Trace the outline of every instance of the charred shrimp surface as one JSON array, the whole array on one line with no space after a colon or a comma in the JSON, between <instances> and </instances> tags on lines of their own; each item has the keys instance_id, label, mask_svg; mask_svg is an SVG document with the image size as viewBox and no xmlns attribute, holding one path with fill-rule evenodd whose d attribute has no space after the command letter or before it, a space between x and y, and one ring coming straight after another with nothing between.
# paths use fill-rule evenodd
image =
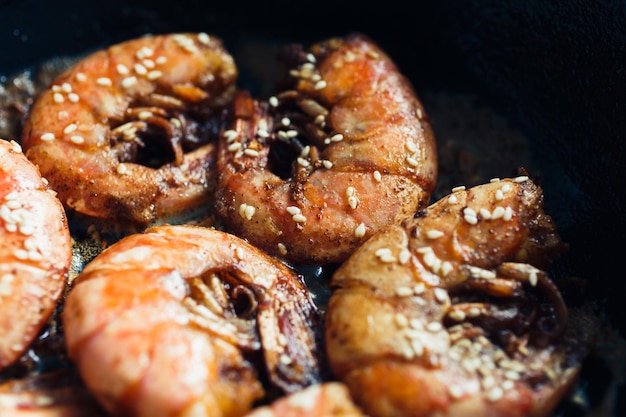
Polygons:
<instances>
[{"instance_id":1,"label":"charred shrimp surface","mask_svg":"<svg viewBox=\"0 0 626 417\"><path fill-rule=\"evenodd\" d=\"M468 189L458 189L399 225L390 225L374 236L354 253L333 275L331 284L334 289L329 301L325 330L328 358L334 375L348 385L356 402L370 416L448 416L471 415L506 416L548 416L578 375L586 348L568 328L568 310L558 289L544 270L566 249L551 219L544 211L542 189L525 176L512 179L497 180Z\"/></svg>"},{"instance_id":2,"label":"charred shrimp surface","mask_svg":"<svg viewBox=\"0 0 626 417\"><path fill-rule=\"evenodd\" d=\"M62 313L68 353L76 365L88 388L107 410L115 415L152 416L239 416L249 411L255 401L265 398L264 380L280 391L290 393L321 381L317 357L317 339L318 311L300 277L291 269L235 236L213 229L187 225L167 226L150 227L145 233L129 235L108 248L84 268L69 293Z\"/></svg>"},{"instance_id":3,"label":"charred shrimp surface","mask_svg":"<svg viewBox=\"0 0 626 417\"><path fill-rule=\"evenodd\" d=\"M65 288L72 256L70 234L64 209L36 167L25 157L19 144L0 139L0 370L12 364L22 355L44 327L55 308Z\"/></svg>"},{"instance_id":4,"label":"charred shrimp surface","mask_svg":"<svg viewBox=\"0 0 626 417\"><path fill-rule=\"evenodd\" d=\"M214 185L215 140L218 127L215 115L232 97L237 70L232 57L224 48L220 40L203 33L180 33L142 37L127 41L89 55L61 74L38 97L31 108L24 125L21 140L27 157L37 165L66 207L83 215L144 226L185 214L212 200Z\"/></svg>"},{"instance_id":5,"label":"charred shrimp surface","mask_svg":"<svg viewBox=\"0 0 626 417\"><path fill-rule=\"evenodd\" d=\"M359 33L320 42L306 51L296 46L288 50L283 61L290 68L288 85L278 87L281 91L266 102L253 99L247 92L241 91L234 100L228 126L219 139L216 211L228 229L271 254L297 264L321 264L341 262L358 246L380 228L391 223L396 224L427 204L436 181L437 161L433 131L422 105L409 82L401 73L390 57L368 38Z\"/></svg>"}]
</instances>

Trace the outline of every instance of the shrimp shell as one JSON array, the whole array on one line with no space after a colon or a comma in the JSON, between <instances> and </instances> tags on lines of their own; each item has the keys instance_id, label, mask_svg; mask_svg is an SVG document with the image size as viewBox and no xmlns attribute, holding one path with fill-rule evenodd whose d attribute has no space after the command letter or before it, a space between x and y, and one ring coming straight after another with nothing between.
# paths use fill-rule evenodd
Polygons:
<instances>
[{"instance_id":1,"label":"shrimp shell","mask_svg":"<svg viewBox=\"0 0 626 417\"><path fill-rule=\"evenodd\" d=\"M16 142L0 139L0 370L10 365L22 355L43 328L53 312L65 288L72 256L70 234L64 209L37 169L24 155Z\"/></svg>"},{"instance_id":2,"label":"shrimp shell","mask_svg":"<svg viewBox=\"0 0 626 417\"><path fill-rule=\"evenodd\" d=\"M325 328L328 357L334 375L348 385L356 403L372 417L485 415L494 416L548 416L577 377L586 351L575 332L568 330L568 311L558 289L538 266L546 266L566 250L549 216L544 213L542 190L526 177L522 176L455 191L399 225L389 225L359 248L333 275Z\"/></svg>"},{"instance_id":3,"label":"shrimp shell","mask_svg":"<svg viewBox=\"0 0 626 417\"><path fill-rule=\"evenodd\" d=\"M313 45L307 53L296 51L297 67L290 72L295 88L277 94L270 102L259 102L242 90L234 100L230 121L219 142L216 211L228 229L271 254L296 264L323 264L340 262L376 231L387 224L396 224L427 204L437 178L437 157L433 131L422 105L409 82L400 72L389 56L368 38L358 33L342 38L335 38ZM298 148L288 173L274 172L275 165L288 165L283 156L271 157L279 145Z\"/></svg>"},{"instance_id":4,"label":"shrimp shell","mask_svg":"<svg viewBox=\"0 0 626 417\"><path fill-rule=\"evenodd\" d=\"M185 415L238 416L250 410L253 403L266 395L258 372L266 374L272 386L289 393L320 381L316 343L317 309L299 276L284 264L271 258L235 236L214 229L182 225L152 227L142 234L130 235L111 246L86 266L68 295L62 315L68 352L93 394L109 412L137 416L181 416ZM262 361L264 365L255 369L247 357Z\"/></svg>"},{"instance_id":5,"label":"shrimp shell","mask_svg":"<svg viewBox=\"0 0 626 417\"><path fill-rule=\"evenodd\" d=\"M37 165L67 208L87 216L144 226L181 216L209 202L213 198L216 121L211 121L232 96L237 70L232 57L224 48L220 40L203 33L178 33L142 37L117 44L91 54L58 76L51 85L40 94L31 108L22 131L22 143L27 157Z\"/></svg>"}]
</instances>

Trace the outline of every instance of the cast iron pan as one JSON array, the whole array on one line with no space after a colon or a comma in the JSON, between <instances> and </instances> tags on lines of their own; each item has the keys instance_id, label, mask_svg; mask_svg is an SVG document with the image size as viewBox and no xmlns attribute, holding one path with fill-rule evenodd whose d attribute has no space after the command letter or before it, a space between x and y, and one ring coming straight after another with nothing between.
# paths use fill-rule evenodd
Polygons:
<instances>
[{"instance_id":1,"label":"cast iron pan","mask_svg":"<svg viewBox=\"0 0 626 417\"><path fill-rule=\"evenodd\" d=\"M83 2L77 0L45 1L1 1L0 6L0 76L6 76L59 56L72 56L147 33L182 31L204 31L220 36L237 61L251 47L291 42L308 43L354 31L365 33L379 43L412 81L419 95L428 97L429 93L473 94L529 139L535 177L539 177L546 196L546 210L552 215L571 250L559 265L560 273L584 280L584 299L595 303L609 329L622 336L626 330L621 310L626 284L619 267L626 241L624 214L626 208L623 185L626 94L626 1L556 2L548 0L486 1L439 0L409 5L392 2L341 4L337 2L209 2L185 0L154 4L148 0ZM594 415L626 415L626 410L616 399L626 393L623 380L616 380L623 372L624 362L612 363L610 357L622 356L611 346L592 354L583 371L587 407L562 407L556 412L562 416L584 415L598 409ZM261 96L267 92L258 69L242 66L240 85Z\"/></svg>"}]
</instances>

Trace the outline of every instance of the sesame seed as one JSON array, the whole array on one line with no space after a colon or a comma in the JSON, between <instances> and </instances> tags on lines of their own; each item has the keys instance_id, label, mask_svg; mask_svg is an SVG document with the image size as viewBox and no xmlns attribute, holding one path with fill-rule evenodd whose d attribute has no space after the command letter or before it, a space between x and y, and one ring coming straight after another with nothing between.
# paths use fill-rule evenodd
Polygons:
<instances>
[{"instance_id":1,"label":"sesame seed","mask_svg":"<svg viewBox=\"0 0 626 417\"><path fill-rule=\"evenodd\" d=\"M80 82L86 81L87 77L84 73L80 72L76 73L76 80Z\"/></svg>"},{"instance_id":2,"label":"sesame seed","mask_svg":"<svg viewBox=\"0 0 626 417\"><path fill-rule=\"evenodd\" d=\"M462 185L461 186L457 186L453 188L452 187L452 192L463 191L467 188L466 187Z\"/></svg>"},{"instance_id":3,"label":"sesame seed","mask_svg":"<svg viewBox=\"0 0 626 417\"><path fill-rule=\"evenodd\" d=\"M237 138L238 134L237 131L230 129L225 131L224 131L223 135L225 139L229 142L230 142Z\"/></svg>"},{"instance_id":4,"label":"sesame seed","mask_svg":"<svg viewBox=\"0 0 626 417\"><path fill-rule=\"evenodd\" d=\"M519 176L513 179L513 181L517 183L519 183L527 181L530 178L527 176Z\"/></svg>"},{"instance_id":5,"label":"sesame seed","mask_svg":"<svg viewBox=\"0 0 626 417\"><path fill-rule=\"evenodd\" d=\"M402 264L406 264L409 260L411 257L411 252L407 249L402 249L399 255L399 262Z\"/></svg>"},{"instance_id":6,"label":"sesame seed","mask_svg":"<svg viewBox=\"0 0 626 417\"><path fill-rule=\"evenodd\" d=\"M495 200L497 201L501 201L504 197L503 191L501 189L497 189L495 195Z\"/></svg>"},{"instance_id":7,"label":"sesame seed","mask_svg":"<svg viewBox=\"0 0 626 417\"><path fill-rule=\"evenodd\" d=\"M408 297L413 295L413 291L412 288L404 286L403 286L396 288L396 294L401 297Z\"/></svg>"},{"instance_id":8,"label":"sesame seed","mask_svg":"<svg viewBox=\"0 0 626 417\"><path fill-rule=\"evenodd\" d=\"M153 117L155 115L150 111L140 111L138 114L138 118L141 120L147 120Z\"/></svg>"},{"instance_id":9,"label":"sesame seed","mask_svg":"<svg viewBox=\"0 0 626 417\"><path fill-rule=\"evenodd\" d=\"M422 119L423 117L423 113L421 108L417 108L416 111L416 115L418 119Z\"/></svg>"},{"instance_id":10,"label":"sesame seed","mask_svg":"<svg viewBox=\"0 0 626 417\"><path fill-rule=\"evenodd\" d=\"M298 157L296 160L298 164L299 165L304 167L308 167L310 166L310 162L308 160L301 157Z\"/></svg>"},{"instance_id":11,"label":"sesame seed","mask_svg":"<svg viewBox=\"0 0 626 417\"><path fill-rule=\"evenodd\" d=\"M287 212L293 216L294 215L299 214L301 213L301 209L299 207L293 206L288 206L286 209Z\"/></svg>"},{"instance_id":12,"label":"sesame seed","mask_svg":"<svg viewBox=\"0 0 626 417\"><path fill-rule=\"evenodd\" d=\"M308 157L310 154L310 149L311 149L309 145L308 145L304 147L301 152L300 155L304 157Z\"/></svg>"},{"instance_id":13,"label":"sesame seed","mask_svg":"<svg viewBox=\"0 0 626 417\"><path fill-rule=\"evenodd\" d=\"M259 156L259 152L258 151L253 149L248 148L244 150L244 154L251 157L257 157Z\"/></svg>"},{"instance_id":14,"label":"sesame seed","mask_svg":"<svg viewBox=\"0 0 626 417\"><path fill-rule=\"evenodd\" d=\"M147 79L152 81L157 79L161 78L163 74L162 71L158 70L152 70L151 72L150 70L146 76Z\"/></svg>"},{"instance_id":15,"label":"sesame seed","mask_svg":"<svg viewBox=\"0 0 626 417\"><path fill-rule=\"evenodd\" d=\"M73 132L77 129L77 125L74 123L73 123L66 126L63 131L64 134L68 134Z\"/></svg>"},{"instance_id":16,"label":"sesame seed","mask_svg":"<svg viewBox=\"0 0 626 417\"><path fill-rule=\"evenodd\" d=\"M262 138L268 138L270 136L268 132L266 130L259 128L256 133L257 135L258 136Z\"/></svg>"},{"instance_id":17,"label":"sesame seed","mask_svg":"<svg viewBox=\"0 0 626 417\"><path fill-rule=\"evenodd\" d=\"M322 162L323 166L327 169L331 169L333 165L333 163L331 161L327 160L323 160Z\"/></svg>"},{"instance_id":18,"label":"sesame seed","mask_svg":"<svg viewBox=\"0 0 626 417\"><path fill-rule=\"evenodd\" d=\"M155 63L159 65L161 65L167 62L167 57L165 56L159 56L155 59Z\"/></svg>"},{"instance_id":19,"label":"sesame seed","mask_svg":"<svg viewBox=\"0 0 626 417\"><path fill-rule=\"evenodd\" d=\"M377 170L376 169L373 173L373 174L375 181L380 182L382 178L382 177L381 173Z\"/></svg>"},{"instance_id":20,"label":"sesame seed","mask_svg":"<svg viewBox=\"0 0 626 417\"><path fill-rule=\"evenodd\" d=\"M326 81L322 80L321 80L317 82L316 83L314 87L315 90L319 90L324 89L327 85Z\"/></svg>"},{"instance_id":21,"label":"sesame seed","mask_svg":"<svg viewBox=\"0 0 626 417\"><path fill-rule=\"evenodd\" d=\"M497 206L492 212L491 218L492 220L496 220L503 217L505 213L505 209L502 207L501 206Z\"/></svg>"},{"instance_id":22,"label":"sesame seed","mask_svg":"<svg viewBox=\"0 0 626 417\"><path fill-rule=\"evenodd\" d=\"M487 392L487 399L492 402L494 402L500 400L503 396L503 389L497 386L492 388Z\"/></svg>"},{"instance_id":23,"label":"sesame seed","mask_svg":"<svg viewBox=\"0 0 626 417\"><path fill-rule=\"evenodd\" d=\"M449 301L449 298L448 293L445 289L441 288L435 288L434 290L434 294L436 301L442 304L443 304Z\"/></svg>"},{"instance_id":24,"label":"sesame seed","mask_svg":"<svg viewBox=\"0 0 626 417\"><path fill-rule=\"evenodd\" d=\"M70 93L72 91L72 87L69 83L65 82L61 84L61 91L65 92L66 93Z\"/></svg>"},{"instance_id":25,"label":"sesame seed","mask_svg":"<svg viewBox=\"0 0 626 417\"><path fill-rule=\"evenodd\" d=\"M146 67L141 64L137 63L133 66L134 71L139 75L146 75L148 71L147 71Z\"/></svg>"},{"instance_id":26,"label":"sesame seed","mask_svg":"<svg viewBox=\"0 0 626 417\"><path fill-rule=\"evenodd\" d=\"M79 101L79 97L78 94L74 93L69 93L68 96L69 101L73 103L77 103Z\"/></svg>"},{"instance_id":27,"label":"sesame seed","mask_svg":"<svg viewBox=\"0 0 626 417\"><path fill-rule=\"evenodd\" d=\"M290 119L287 117L283 117L281 120L281 124L284 126L289 126L291 123Z\"/></svg>"},{"instance_id":28,"label":"sesame seed","mask_svg":"<svg viewBox=\"0 0 626 417\"><path fill-rule=\"evenodd\" d=\"M278 98L274 96L273 96L269 98L269 104L273 107L277 107L279 103Z\"/></svg>"},{"instance_id":29,"label":"sesame seed","mask_svg":"<svg viewBox=\"0 0 626 417\"><path fill-rule=\"evenodd\" d=\"M331 137L330 136L330 141L333 142L339 142L343 140L344 138L345 137L341 134L336 134Z\"/></svg>"},{"instance_id":30,"label":"sesame seed","mask_svg":"<svg viewBox=\"0 0 626 417\"><path fill-rule=\"evenodd\" d=\"M72 135L69 140L75 144L80 144L84 143L84 139L82 136L76 135Z\"/></svg>"},{"instance_id":31,"label":"sesame seed","mask_svg":"<svg viewBox=\"0 0 626 417\"><path fill-rule=\"evenodd\" d=\"M96 78L96 83L101 86L112 86L112 81L110 78L106 77L101 77L97 79Z\"/></svg>"},{"instance_id":32,"label":"sesame seed","mask_svg":"<svg viewBox=\"0 0 626 417\"><path fill-rule=\"evenodd\" d=\"M53 94L53 101L56 103L62 103L64 102L64 98L62 94L58 92Z\"/></svg>"},{"instance_id":33,"label":"sesame seed","mask_svg":"<svg viewBox=\"0 0 626 417\"><path fill-rule=\"evenodd\" d=\"M426 233L426 237L429 239L436 239L440 238L444 236L444 232L437 230L431 229L433 230L428 230Z\"/></svg>"},{"instance_id":34,"label":"sesame seed","mask_svg":"<svg viewBox=\"0 0 626 417\"><path fill-rule=\"evenodd\" d=\"M465 320L465 314L462 310L454 309L456 310L452 310L448 315L450 318L456 321L461 321Z\"/></svg>"},{"instance_id":35,"label":"sesame seed","mask_svg":"<svg viewBox=\"0 0 626 417\"><path fill-rule=\"evenodd\" d=\"M55 137L54 133L49 133L49 132L41 135L40 139L44 141L51 141L55 139Z\"/></svg>"},{"instance_id":36,"label":"sesame seed","mask_svg":"<svg viewBox=\"0 0 626 417\"><path fill-rule=\"evenodd\" d=\"M406 161L410 166L415 167L417 167L419 164L419 162L414 158L410 156L408 156L406 157Z\"/></svg>"},{"instance_id":37,"label":"sesame seed","mask_svg":"<svg viewBox=\"0 0 626 417\"><path fill-rule=\"evenodd\" d=\"M405 142L405 147L409 152L414 153L417 151L417 145L413 142Z\"/></svg>"},{"instance_id":38,"label":"sesame seed","mask_svg":"<svg viewBox=\"0 0 626 417\"><path fill-rule=\"evenodd\" d=\"M128 169L127 165L123 163L119 163L116 168L117 173L121 175L123 175L127 173Z\"/></svg>"},{"instance_id":39,"label":"sesame seed","mask_svg":"<svg viewBox=\"0 0 626 417\"><path fill-rule=\"evenodd\" d=\"M419 295L424 293L426 289L426 287L424 283L422 282L418 282L414 287L413 291L414 291L415 294Z\"/></svg>"},{"instance_id":40,"label":"sesame seed","mask_svg":"<svg viewBox=\"0 0 626 417\"><path fill-rule=\"evenodd\" d=\"M133 86L137 84L137 78L134 76L130 76L123 79L121 84L123 88L128 88Z\"/></svg>"},{"instance_id":41,"label":"sesame seed","mask_svg":"<svg viewBox=\"0 0 626 417\"><path fill-rule=\"evenodd\" d=\"M491 183L496 183L500 181L500 178L496 177L492 178L488 181Z\"/></svg>"},{"instance_id":42,"label":"sesame seed","mask_svg":"<svg viewBox=\"0 0 626 417\"><path fill-rule=\"evenodd\" d=\"M458 202L458 199L456 195L450 195L447 200L450 204L454 204Z\"/></svg>"},{"instance_id":43,"label":"sesame seed","mask_svg":"<svg viewBox=\"0 0 626 417\"><path fill-rule=\"evenodd\" d=\"M284 256L285 255L287 254L287 250L286 246L282 243L278 243L277 246L279 253Z\"/></svg>"},{"instance_id":44,"label":"sesame seed","mask_svg":"<svg viewBox=\"0 0 626 417\"><path fill-rule=\"evenodd\" d=\"M399 327L403 328L408 326L409 322L408 318L404 314L400 313L396 313L394 316L394 321Z\"/></svg>"},{"instance_id":45,"label":"sesame seed","mask_svg":"<svg viewBox=\"0 0 626 417\"><path fill-rule=\"evenodd\" d=\"M228 151L233 152L238 150L242 148L242 144L240 142L236 142L231 144L228 146Z\"/></svg>"},{"instance_id":46,"label":"sesame seed","mask_svg":"<svg viewBox=\"0 0 626 417\"><path fill-rule=\"evenodd\" d=\"M302 223L306 222L306 218L304 215L300 214L297 214L292 216L292 220L296 222L297 223Z\"/></svg>"},{"instance_id":47,"label":"sesame seed","mask_svg":"<svg viewBox=\"0 0 626 417\"><path fill-rule=\"evenodd\" d=\"M202 44L208 45L210 42L210 37L207 33L203 32L199 32L201 33L198 33L198 41Z\"/></svg>"},{"instance_id":48,"label":"sesame seed","mask_svg":"<svg viewBox=\"0 0 626 417\"><path fill-rule=\"evenodd\" d=\"M122 75L126 75L130 72L129 71L128 67L123 64L119 64L116 66L116 70L118 74Z\"/></svg>"},{"instance_id":49,"label":"sesame seed","mask_svg":"<svg viewBox=\"0 0 626 417\"><path fill-rule=\"evenodd\" d=\"M365 236L366 228L364 223L360 223L355 229L354 234L356 238L361 238Z\"/></svg>"},{"instance_id":50,"label":"sesame seed","mask_svg":"<svg viewBox=\"0 0 626 417\"><path fill-rule=\"evenodd\" d=\"M503 215L503 220L507 221L511 220L513 216L513 212L511 208L512 207L507 206Z\"/></svg>"},{"instance_id":51,"label":"sesame seed","mask_svg":"<svg viewBox=\"0 0 626 417\"><path fill-rule=\"evenodd\" d=\"M472 208L468 207L465 207L463 211L463 216L465 221L470 224L477 224L478 221L476 213Z\"/></svg>"},{"instance_id":52,"label":"sesame seed","mask_svg":"<svg viewBox=\"0 0 626 417\"><path fill-rule=\"evenodd\" d=\"M488 209L484 208L480 208L479 210L479 214L480 214L482 218L486 219L490 219L491 217L491 213Z\"/></svg>"}]
</instances>

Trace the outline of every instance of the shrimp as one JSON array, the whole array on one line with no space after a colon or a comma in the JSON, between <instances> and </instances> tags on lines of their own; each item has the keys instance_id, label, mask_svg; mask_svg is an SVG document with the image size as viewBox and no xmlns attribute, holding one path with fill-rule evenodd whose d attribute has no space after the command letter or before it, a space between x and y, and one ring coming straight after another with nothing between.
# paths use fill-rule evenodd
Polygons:
<instances>
[{"instance_id":1,"label":"shrimp","mask_svg":"<svg viewBox=\"0 0 626 417\"><path fill-rule=\"evenodd\" d=\"M259 407L246 415L246 417L363 417L365 416L352 400L349 392L346 386L340 382L332 381L319 384L313 385L275 401L270 405Z\"/></svg>"},{"instance_id":2,"label":"shrimp","mask_svg":"<svg viewBox=\"0 0 626 417\"><path fill-rule=\"evenodd\" d=\"M220 40L204 34L182 33L140 37L92 53L58 76L52 84L37 97L25 121L21 140L27 157L37 165L67 209L92 218L144 226L186 216L211 201L215 184L215 140L219 124L216 115L232 97L238 71L231 56L224 48Z\"/></svg>"},{"instance_id":3,"label":"shrimp","mask_svg":"<svg viewBox=\"0 0 626 417\"><path fill-rule=\"evenodd\" d=\"M72 257L71 240L66 215L62 205L34 165L26 158L17 142L0 139L0 371L12 364L22 355L44 327L54 311L65 289Z\"/></svg>"},{"instance_id":4,"label":"shrimp","mask_svg":"<svg viewBox=\"0 0 626 417\"><path fill-rule=\"evenodd\" d=\"M289 393L319 382L321 378L317 357L319 313L304 283L295 271L233 235L214 229L189 225L162 225L147 229L145 233L129 235L106 249L84 268L69 293L62 314L68 353L91 392L110 413L137 416L239 416L250 410L253 403L266 395L262 380L268 379L273 388ZM265 365L255 368L252 364L263 360Z\"/></svg>"},{"instance_id":5,"label":"shrimp","mask_svg":"<svg viewBox=\"0 0 626 417\"><path fill-rule=\"evenodd\" d=\"M286 59L294 85L266 101L254 100L246 90L238 92L218 145L218 182L216 194L216 213L229 230L271 254L296 264L316 264L339 263L377 230L390 223L397 223L427 204L436 182L437 164L434 134L423 107L408 81L384 52L365 36L353 34L343 38L335 38L316 44L306 53L295 46L289 52L291 59Z\"/></svg>"},{"instance_id":6,"label":"shrimp","mask_svg":"<svg viewBox=\"0 0 626 417\"><path fill-rule=\"evenodd\" d=\"M568 310L558 289L543 269L568 250L558 233L551 217L544 212L542 189L525 175L514 178L498 180L469 189L458 189L399 225L390 225L369 240L334 272L331 282L333 292L329 300L325 328L328 359L334 376L347 384L357 404L370 416L545 416L551 413L578 375L586 349L568 329Z\"/></svg>"}]
</instances>

